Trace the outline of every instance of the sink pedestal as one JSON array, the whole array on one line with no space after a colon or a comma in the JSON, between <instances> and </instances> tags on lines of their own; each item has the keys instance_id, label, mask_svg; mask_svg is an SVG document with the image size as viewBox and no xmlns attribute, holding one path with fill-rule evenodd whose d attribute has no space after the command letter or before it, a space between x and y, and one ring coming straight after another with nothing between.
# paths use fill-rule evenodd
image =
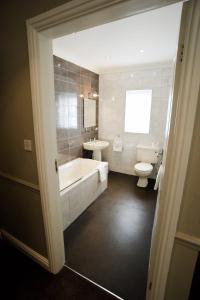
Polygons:
<instances>
[{"instance_id":1,"label":"sink pedestal","mask_svg":"<svg viewBox=\"0 0 200 300\"><path fill-rule=\"evenodd\" d=\"M101 150L94 150L93 153L93 159L99 161L103 160L102 159L101 154Z\"/></svg>"}]
</instances>

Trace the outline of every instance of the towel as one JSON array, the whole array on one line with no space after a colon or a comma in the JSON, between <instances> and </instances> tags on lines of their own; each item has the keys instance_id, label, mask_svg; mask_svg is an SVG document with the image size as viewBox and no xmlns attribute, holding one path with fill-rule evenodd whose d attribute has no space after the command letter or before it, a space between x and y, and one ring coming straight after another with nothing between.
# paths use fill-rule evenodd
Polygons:
<instances>
[{"instance_id":1,"label":"towel","mask_svg":"<svg viewBox=\"0 0 200 300\"><path fill-rule=\"evenodd\" d=\"M121 136L117 136L114 138L113 145L113 151L118 152L122 152L123 146L122 141L120 137Z\"/></svg>"},{"instance_id":2,"label":"towel","mask_svg":"<svg viewBox=\"0 0 200 300\"><path fill-rule=\"evenodd\" d=\"M99 178L100 182L104 182L107 178L107 169L106 165L105 165L101 163L97 166L97 169L99 173Z\"/></svg>"},{"instance_id":3,"label":"towel","mask_svg":"<svg viewBox=\"0 0 200 300\"><path fill-rule=\"evenodd\" d=\"M161 164L158 171L155 184L154 186L154 190L160 189L161 187L161 183L164 173L164 167L161 165L163 164Z\"/></svg>"}]
</instances>

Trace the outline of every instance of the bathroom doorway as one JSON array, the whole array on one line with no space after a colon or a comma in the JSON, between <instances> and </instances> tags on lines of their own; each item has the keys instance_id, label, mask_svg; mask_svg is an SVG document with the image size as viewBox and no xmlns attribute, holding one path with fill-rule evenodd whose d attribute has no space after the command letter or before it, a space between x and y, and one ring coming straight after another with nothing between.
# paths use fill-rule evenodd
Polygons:
<instances>
[{"instance_id":1,"label":"bathroom doorway","mask_svg":"<svg viewBox=\"0 0 200 300\"><path fill-rule=\"evenodd\" d=\"M163 170L162 161L167 142L171 111L171 105L175 64L177 53L182 4L178 3L155 10L70 34L53 40L53 51L57 141L60 187L60 201L62 213L66 263L68 267L124 299L132 299L133 290L137 299L145 299L151 239L159 181ZM114 32L118 32L117 39ZM127 280L122 282L123 277Z\"/></svg>"},{"instance_id":2,"label":"bathroom doorway","mask_svg":"<svg viewBox=\"0 0 200 300\"><path fill-rule=\"evenodd\" d=\"M53 172L52 165L51 163L47 164L48 159L49 157L49 161L54 163L55 153L56 147L53 146L49 152L49 147L46 147L47 145L55 143L56 138L54 134L55 130L52 125L52 119L54 119L54 113L52 109L51 105L44 108L49 109L49 114L45 111L44 117L43 121L50 125L50 129L52 129L52 135L44 135L39 131L44 139L43 142L45 146L44 152L40 152L42 148L38 144L38 152L44 154L45 160L40 162L39 166L41 166L40 175L43 174L43 170L48 170L46 174L46 181L44 178L40 177L42 190L41 190L43 202L44 218L45 224L47 229L51 228L51 235L46 234L49 237L48 242L49 252L50 256L49 260L51 264L49 269L54 272L57 272L60 268L62 264L63 258L62 236L60 231L62 224L54 221L58 221L60 215L57 213L58 205L55 201L55 199L59 199L58 190L59 192L58 185L58 179ZM51 63L49 64L50 60L51 62L49 48L51 45L46 41L49 41L49 36L53 37L52 28L51 29L51 35L48 31L44 38L41 34L40 36L41 40L40 46L41 46L40 52L41 58L45 58L40 60L40 63L48 63L50 77L41 76L42 80L47 82L51 81L52 83L53 78L52 73L53 67ZM127 16L127 12L130 8L130 6L128 10L125 4L123 14L120 6L119 12L120 10L121 18ZM56 217L50 217L50 214L45 212L45 204L48 209L53 212L53 208L55 208L54 215ZM54 183L57 188L53 187L48 186L44 185L48 182L53 182L52 179L55 178ZM55 28L54 35L54 39L58 35L58 31L61 32L61 28L59 26ZM35 41L35 36L30 27L30 32L29 36L31 36L30 41ZM32 27L38 25L37 31L41 24L39 26L36 19L34 25L34 20L29 21ZM52 89L48 89L49 99L53 99L53 93ZM32 44L31 47L32 52L30 52L31 58L33 53L37 52L37 48L33 50ZM45 188L48 192L48 201L44 192ZM45 72L43 73L44 69L43 68L39 71L43 74L41 75L47 74L45 68ZM36 112L35 116L38 116L37 107L33 106ZM42 46L42 42L44 46L45 44L47 52L45 52ZM110 20L117 19L115 15L114 17L110 17L109 16ZM33 69L32 72L38 72L38 69ZM44 100L48 98L46 94L44 94ZM53 117L52 118L49 124L49 116ZM40 118L38 118L39 124L42 122ZM30 64L34 67L35 61ZM34 94L34 99L37 99L37 95ZM68 29L71 33L71 29L69 25ZM36 134L37 139L40 140L39 136ZM188 153L186 150L185 154L187 157ZM56 252L61 255L56 256ZM66 28L63 32L67 33ZM50 189L53 192L49 194ZM106 18L105 13L103 18ZM56 245L57 240L57 247L53 247ZM36 81L38 80L33 76ZM47 132L50 132L48 128ZM36 127L37 124L34 122ZM55 234L57 231L58 235ZM171 252L169 250L168 254ZM57 256L57 261L55 260ZM48 139L48 141L45 140ZM54 223L55 227L53 225Z\"/></svg>"}]
</instances>

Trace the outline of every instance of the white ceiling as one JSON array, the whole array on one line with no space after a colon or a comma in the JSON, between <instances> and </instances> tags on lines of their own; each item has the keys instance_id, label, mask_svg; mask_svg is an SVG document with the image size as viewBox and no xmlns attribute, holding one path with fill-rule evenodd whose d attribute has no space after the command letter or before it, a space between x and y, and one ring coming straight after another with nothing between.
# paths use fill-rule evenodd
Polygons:
<instances>
[{"instance_id":1,"label":"white ceiling","mask_svg":"<svg viewBox=\"0 0 200 300\"><path fill-rule=\"evenodd\" d=\"M109 72L120 68L146 64L172 61L175 57L177 48L177 44L182 4L178 3L173 5L168 6L130 17L75 33L53 40L53 53L57 56L100 74Z\"/></svg>"}]
</instances>

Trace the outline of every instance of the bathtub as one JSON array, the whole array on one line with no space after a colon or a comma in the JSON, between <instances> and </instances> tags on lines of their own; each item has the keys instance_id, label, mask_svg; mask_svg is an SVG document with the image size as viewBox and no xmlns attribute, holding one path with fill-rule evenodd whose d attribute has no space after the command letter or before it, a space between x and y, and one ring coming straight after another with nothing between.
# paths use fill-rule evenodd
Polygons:
<instances>
[{"instance_id":1,"label":"bathtub","mask_svg":"<svg viewBox=\"0 0 200 300\"><path fill-rule=\"evenodd\" d=\"M59 166L58 170L59 174L60 201L60 206L62 214L63 224L63 231L74 221L78 218L89 205L96 200L99 196L107 187L108 163L94 160L81 158L78 158L63 165ZM100 182L100 177L97 169L100 164L105 169L106 175L106 179L102 182Z\"/></svg>"}]
</instances>

